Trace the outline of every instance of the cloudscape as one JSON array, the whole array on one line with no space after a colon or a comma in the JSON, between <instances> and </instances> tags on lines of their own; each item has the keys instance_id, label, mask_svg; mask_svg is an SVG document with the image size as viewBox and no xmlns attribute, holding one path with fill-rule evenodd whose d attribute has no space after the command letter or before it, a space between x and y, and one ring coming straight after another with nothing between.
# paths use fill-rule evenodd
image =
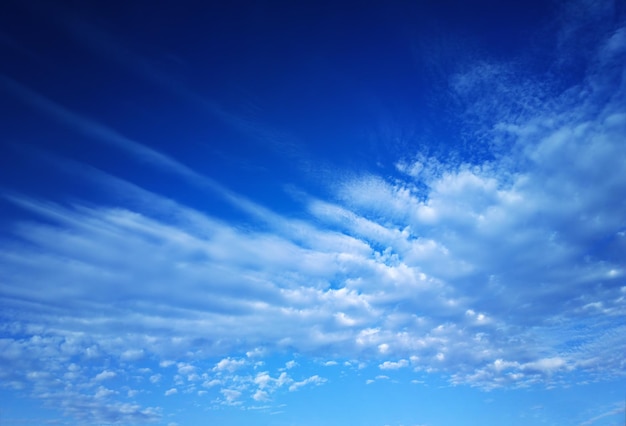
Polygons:
<instances>
[{"instance_id":1,"label":"cloudscape","mask_svg":"<svg viewBox=\"0 0 626 426\"><path fill-rule=\"evenodd\" d=\"M430 2L144 2L9 1L0 6L1 157L0 162L0 425L372 425L620 425L625 419L626 379L626 9L617 1L496 2L487 0Z\"/></svg>"}]
</instances>

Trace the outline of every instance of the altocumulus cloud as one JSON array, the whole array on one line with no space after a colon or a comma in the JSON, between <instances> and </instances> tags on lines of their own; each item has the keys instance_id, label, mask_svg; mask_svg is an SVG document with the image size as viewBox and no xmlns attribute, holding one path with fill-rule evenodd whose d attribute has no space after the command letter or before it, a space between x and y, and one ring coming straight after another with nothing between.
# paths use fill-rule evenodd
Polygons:
<instances>
[{"instance_id":1,"label":"altocumulus cloud","mask_svg":"<svg viewBox=\"0 0 626 426\"><path fill-rule=\"evenodd\" d=\"M476 137L490 144L494 155L486 162L446 163L418 152L397 160L394 176L367 174L336 177L340 184L324 198L302 195L303 218L290 218L214 184L198 185L205 178L165 155L97 127L100 137L122 147L131 156L153 158L152 166L188 180L190 190L214 192L244 212L255 226L238 226L109 174L83 166L69 170L105 193L126 195L115 203L61 202L8 193L5 199L32 214L33 219L15 222L11 238L2 240L0 295L1 299L0 380L11 389L22 390L80 420L110 423L133 423L159 420L163 410L135 403L136 387L154 385L165 396L191 392L200 397L215 388L214 405L240 405L271 400L281 393L326 384L324 375L301 375L294 360L275 370L263 365L264 356L289 351L324 359L319 365L333 366L342 361L360 359L386 370L405 369L442 373L453 383L489 388L580 380L598 380L623 375L626 328L618 319L626 315L626 285L623 255L626 251L626 178L626 132L625 87L626 33L623 27L607 37L584 82L545 102L538 101L534 82L517 81L505 65L483 63L451 78L451 90L481 122L469 118ZM70 112L57 110L65 121L83 129L90 126ZM498 87L487 100L481 87L497 80ZM59 106L45 102L47 113Z\"/></svg>"}]
</instances>

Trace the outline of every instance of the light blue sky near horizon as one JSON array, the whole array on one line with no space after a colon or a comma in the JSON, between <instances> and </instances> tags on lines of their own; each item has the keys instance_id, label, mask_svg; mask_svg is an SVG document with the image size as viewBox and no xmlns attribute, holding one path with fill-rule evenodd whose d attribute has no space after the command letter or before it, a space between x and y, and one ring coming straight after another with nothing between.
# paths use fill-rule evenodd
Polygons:
<instances>
[{"instance_id":1,"label":"light blue sky near horizon","mask_svg":"<svg viewBox=\"0 0 626 426\"><path fill-rule=\"evenodd\" d=\"M3 155L0 159L0 425L34 424L127 425L412 425L622 425L626 412L626 24L624 7L615 2L466 2L366 4L260 2L156 4L144 2L72 2L6 1L0 14L0 133Z\"/></svg>"}]
</instances>

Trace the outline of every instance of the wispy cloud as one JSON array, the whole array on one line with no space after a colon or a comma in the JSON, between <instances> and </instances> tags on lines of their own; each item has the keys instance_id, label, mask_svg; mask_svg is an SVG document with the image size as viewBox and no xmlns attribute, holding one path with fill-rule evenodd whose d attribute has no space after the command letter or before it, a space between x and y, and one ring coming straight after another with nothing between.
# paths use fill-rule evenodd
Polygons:
<instances>
[{"instance_id":1,"label":"wispy cloud","mask_svg":"<svg viewBox=\"0 0 626 426\"><path fill-rule=\"evenodd\" d=\"M89 167L66 170L108 192L124 193L127 197L114 205L76 200L71 203L4 193L7 200L31 215L12 224L11 239L2 240L0 296L0 380L6 387L27 392L81 420L104 423L147 422L160 419L161 409L141 406L134 389L151 386L159 395L194 394L216 405L247 406L261 401L270 404L278 394L330 383L321 373L301 371L305 361L289 359L276 368L263 365L268 355L285 352L311 355L333 369L368 363L392 376L397 370L445 375L451 384L467 384L487 389L603 380L623 376L626 327L618 320L626 314L626 222L626 206L619 194L626 194L626 151L623 141L626 130L623 28L608 36L587 79L546 103L540 101L541 88L526 80L519 84L509 68L483 62L451 78L451 88L483 121L468 117L477 139L493 144L493 157L464 163L447 163L419 152L398 160L393 177L369 173L336 176L336 184L325 197L299 194L303 212L296 219L236 193L169 156L63 107L9 78L0 77L2 88L75 130L120 150L150 167L182 177L191 191L211 190L252 219L245 223L227 222L182 202ZM497 80L496 90L486 91L484 86ZM366 383L391 378L380 375ZM476 100L476 93L492 95Z\"/></svg>"},{"instance_id":2,"label":"wispy cloud","mask_svg":"<svg viewBox=\"0 0 626 426\"><path fill-rule=\"evenodd\" d=\"M133 49L132 42L106 30L102 25L79 14L66 7L58 5L54 6L43 4L28 5L32 12L45 16L49 22L64 32L76 43L83 46L90 54L105 58L107 62L113 62L123 69L135 75L141 82L149 82L160 89L170 93L196 108L208 117L215 118L259 145L290 162L295 162L299 168L309 171L314 167L304 145L298 141L296 137L267 123L258 116L259 106L237 111L229 110L214 99L203 95L197 88L189 87L184 82L155 65L158 60ZM39 61L37 55L33 54L18 46L16 48L31 56L32 60ZM175 55L179 62L186 62L185 58ZM227 158L233 164L242 160ZM255 104L250 99L248 104ZM217 151L218 155L225 155Z\"/></svg>"},{"instance_id":3,"label":"wispy cloud","mask_svg":"<svg viewBox=\"0 0 626 426\"><path fill-rule=\"evenodd\" d=\"M609 410L587 420L580 423L579 426L587 426L595 424L599 421L608 417L614 417L621 414L625 413L626 409L622 404L622 402L615 404L615 408Z\"/></svg>"}]
</instances>

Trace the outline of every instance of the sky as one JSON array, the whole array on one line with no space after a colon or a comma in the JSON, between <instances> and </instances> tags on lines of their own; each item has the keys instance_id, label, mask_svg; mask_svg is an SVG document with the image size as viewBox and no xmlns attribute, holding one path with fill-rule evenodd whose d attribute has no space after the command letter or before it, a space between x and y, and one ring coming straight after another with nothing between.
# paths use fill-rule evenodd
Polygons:
<instances>
[{"instance_id":1,"label":"sky","mask_svg":"<svg viewBox=\"0 0 626 426\"><path fill-rule=\"evenodd\" d=\"M201 2L7 0L0 7L0 425L267 425L274 426L623 425L626 412L626 5L619 1L467 1L407 2L265 1Z\"/></svg>"}]
</instances>

